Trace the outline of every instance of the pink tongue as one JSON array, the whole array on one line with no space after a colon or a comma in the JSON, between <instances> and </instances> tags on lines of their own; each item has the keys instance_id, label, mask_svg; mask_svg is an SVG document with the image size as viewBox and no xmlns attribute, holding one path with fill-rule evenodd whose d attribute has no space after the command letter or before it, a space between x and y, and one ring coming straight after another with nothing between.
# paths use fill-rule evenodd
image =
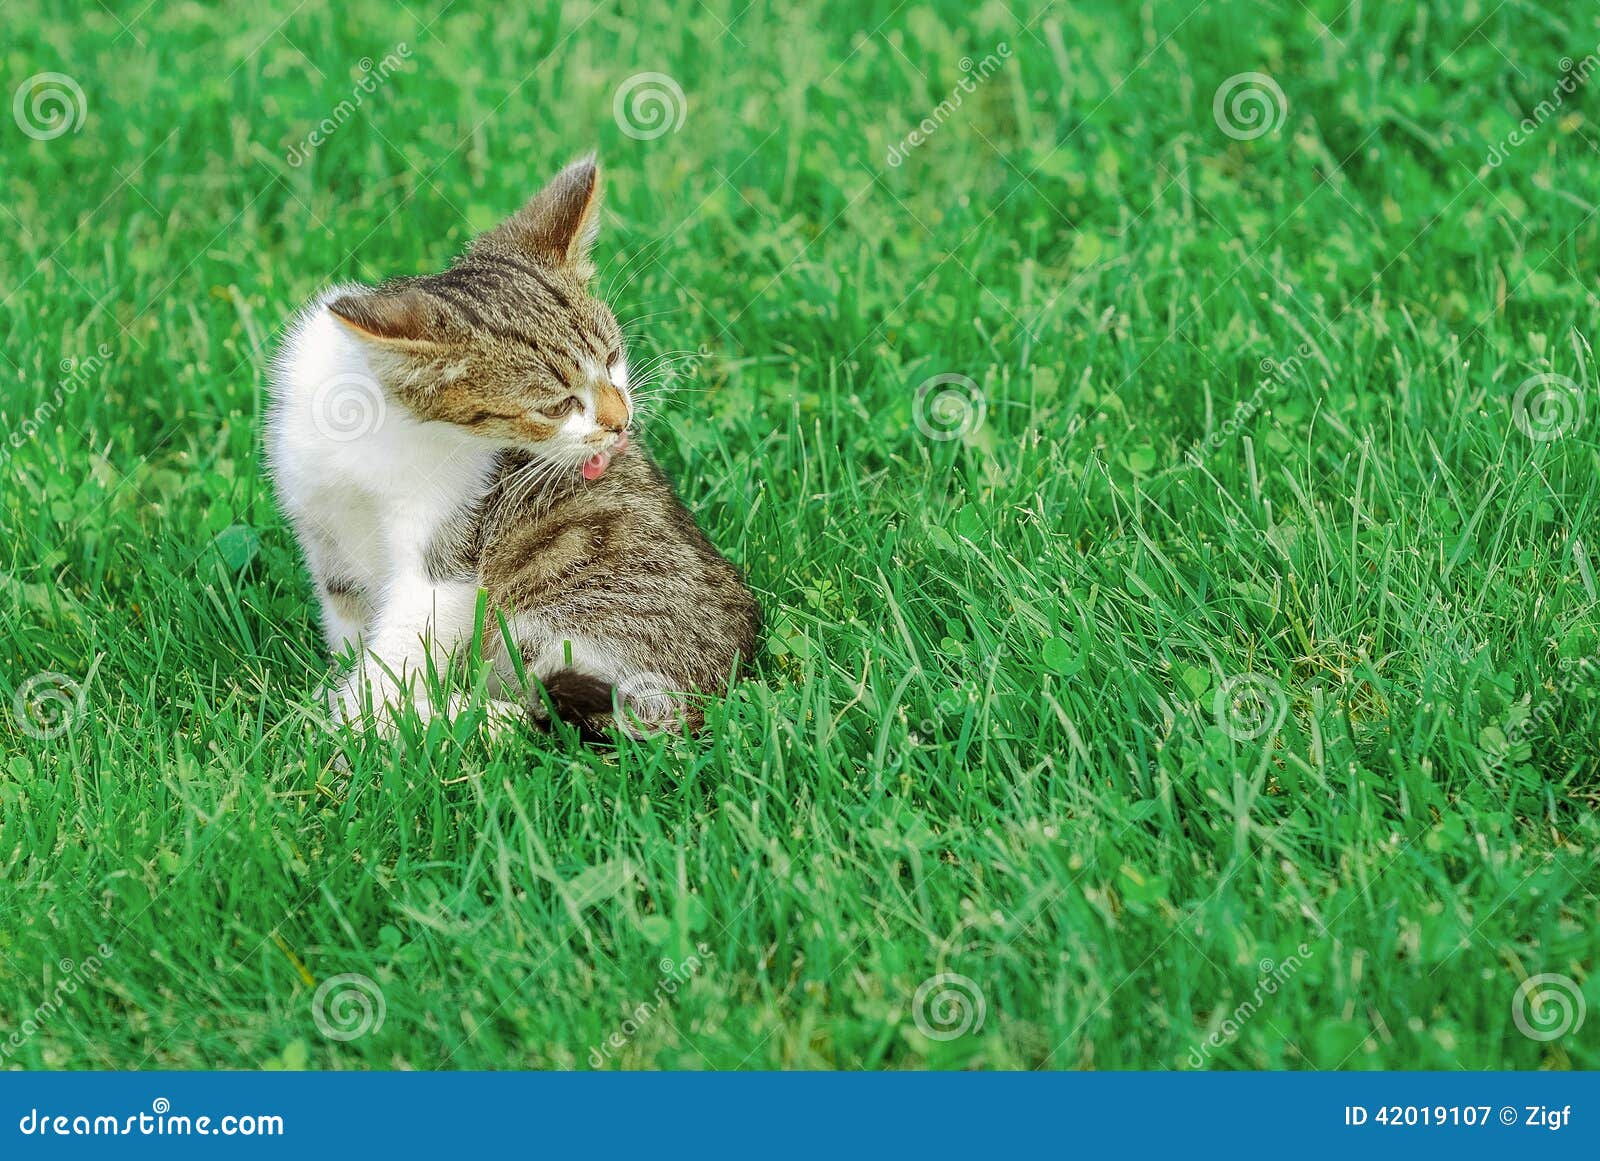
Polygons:
<instances>
[{"instance_id":1,"label":"pink tongue","mask_svg":"<svg viewBox=\"0 0 1600 1161\"><path fill-rule=\"evenodd\" d=\"M623 432L612 448L607 451L598 453L586 460L582 466L581 473L584 479L591 481L598 479L605 472L613 458L624 453L628 447L628 436Z\"/></svg>"}]
</instances>

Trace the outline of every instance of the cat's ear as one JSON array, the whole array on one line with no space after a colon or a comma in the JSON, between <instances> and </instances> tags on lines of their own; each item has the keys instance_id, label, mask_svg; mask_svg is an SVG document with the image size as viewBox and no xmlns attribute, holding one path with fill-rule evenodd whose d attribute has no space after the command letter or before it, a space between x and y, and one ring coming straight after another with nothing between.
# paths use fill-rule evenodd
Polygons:
<instances>
[{"instance_id":1,"label":"cat's ear","mask_svg":"<svg viewBox=\"0 0 1600 1161\"><path fill-rule=\"evenodd\" d=\"M589 256L599 227L600 181L596 158L590 154L567 166L538 194L490 235L534 256L568 267L581 279L587 280L595 271Z\"/></svg>"},{"instance_id":2,"label":"cat's ear","mask_svg":"<svg viewBox=\"0 0 1600 1161\"><path fill-rule=\"evenodd\" d=\"M418 290L385 291L377 290L346 293L330 302L328 308L331 314L348 329L365 339L414 347L435 344L444 338L445 319L436 301Z\"/></svg>"}]
</instances>

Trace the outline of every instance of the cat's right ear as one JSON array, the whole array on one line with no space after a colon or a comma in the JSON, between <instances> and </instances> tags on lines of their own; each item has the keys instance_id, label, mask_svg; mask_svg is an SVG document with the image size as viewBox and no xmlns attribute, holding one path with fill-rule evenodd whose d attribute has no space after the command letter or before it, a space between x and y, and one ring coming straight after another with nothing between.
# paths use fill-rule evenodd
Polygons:
<instances>
[{"instance_id":1,"label":"cat's right ear","mask_svg":"<svg viewBox=\"0 0 1600 1161\"><path fill-rule=\"evenodd\" d=\"M429 296L417 290L387 291L345 293L328 304L328 311L348 330L366 340L409 347L430 346L440 341L445 321L437 303Z\"/></svg>"},{"instance_id":2,"label":"cat's right ear","mask_svg":"<svg viewBox=\"0 0 1600 1161\"><path fill-rule=\"evenodd\" d=\"M595 273L590 255L599 228L600 182L597 162L592 152L564 168L526 205L492 232L489 236L514 246L530 256L568 268L585 281Z\"/></svg>"}]
</instances>

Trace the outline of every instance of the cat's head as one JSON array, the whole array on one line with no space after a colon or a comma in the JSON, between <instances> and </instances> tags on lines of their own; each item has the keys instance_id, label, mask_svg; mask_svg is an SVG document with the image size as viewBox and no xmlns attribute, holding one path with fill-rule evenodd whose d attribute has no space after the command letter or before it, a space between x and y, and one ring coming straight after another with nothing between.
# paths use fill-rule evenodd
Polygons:
<instances>
[{"instance_id":1,"label":"cat's head","mask_svg":"<svg viewBox=\"0 0 1600 1161\"><path fill-rule=\"evenodd\" d=\"M592 155L566 167L520 211L479 238L443 273L394 280L376 288L343 294L327 304L332 316L363 343L370 364L388 392L419 419L454 424L491 443L527 450L544 461L595 478L626 446L633 408L621 330L611 310L589 292L595 271L589 254L598 228L599 173Z\"/></svg>"}]
</instances>

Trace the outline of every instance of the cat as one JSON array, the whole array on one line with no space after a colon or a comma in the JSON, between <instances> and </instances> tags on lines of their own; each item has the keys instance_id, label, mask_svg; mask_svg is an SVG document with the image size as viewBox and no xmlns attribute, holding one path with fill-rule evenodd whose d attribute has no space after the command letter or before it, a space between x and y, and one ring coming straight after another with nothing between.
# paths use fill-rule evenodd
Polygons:
<instances>
[{"instance_id":1,"label":"cat","mask_svg":"<svg viewBox=\"0 0 1600 1161\"><path fill-rule=\"evenodd\" d=\"M334 718L393 734L395 714L407 703L425 720L437 713L421 677L431 668L442 675L473 635L479 589L488 597L481 649L495 676L492 727L523 719L546 727L551 710L587 737L695 731L705 722L698 694L721 693L755 648L760 626L758 603L738 571L709 542L638 438L624 340L613 312L594 296L593 247L599 224L599 170L592 154L566 167L518 212L474 241L443 273L329 288L297 315L274 362L266 444L270 475L314 580L327 645L333 654L355 653L355 666L329 695ZM456 693L444 709L453 714L464 704ZM520 682L517 661L538 687Z\"/></svg>"}]
</instances>

